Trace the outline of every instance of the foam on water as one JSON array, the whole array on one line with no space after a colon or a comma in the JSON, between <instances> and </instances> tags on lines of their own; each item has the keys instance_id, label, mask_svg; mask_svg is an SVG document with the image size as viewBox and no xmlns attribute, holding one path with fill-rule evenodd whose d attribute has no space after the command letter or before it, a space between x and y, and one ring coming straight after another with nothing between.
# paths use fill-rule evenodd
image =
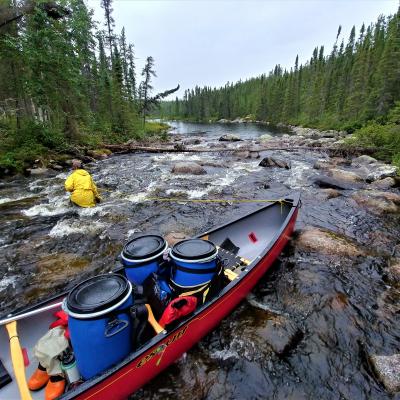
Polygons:
<instances>
[{"instance_id":1,"label":"foam on water","mask_svg":"<svg viewBox=\"0 0 400 400\"><path fill-rule=\"evenodd\" d=\"M49 200L49 203L45 203L33 206L28 209L20 211L25 215L30 217L37 216L51 216L56 215L63 214L71 210L71 206L69 204L69 198L68 194L63 196L56 196L54 197L48 196Z\"/></svg>"},{"instance_id":2,"label":"foam on water","mask_svg":"<svg viewBox=\"0 0 400 400\"><path fill-rule=\"evenodd\" d=\"M1 280L0 281L0 290L5 289L11 285L14 289L16 281L16 276L13 277L5 277Z\"/></svg>"},{"instance_id":3,"label":"foam on water","mask_svg":"<svg viewBox=\"0 0 400 400\"><path fill-rule=\"evenodd\" d=\"M83 222L75 220L64 220L56 222L58 223L53 227L49 233L49 237L58 238L66 236L77 233L88 235L93 234L97 234L103 230L106 226L105 224L98 221Z\"/></svg>"},{"instance_id":4,"label":"foam on water","mask_svg":"<svg viewBox=\"0 0 400 400\"><path fill-rule=\"evenodd\" d=\"M312 168L310 164L308 163L303 162L299 161L292 161L291 166L290 172L290 176L288 178L285 183L291 188L293 189L297 189L304 188L304 184L307 180L307 176L310 175L306 172L308 171Z\"/></svg>"},{"instance_id":5,"label":"foam on water","mask_svg":"<svg viewBox=\"0 0 400 400\"><path fill-rule=\"evenodd\" d=\"M29 198L35 197L35 195L30 195L32 196L26 196L8 197L0 198L0 204L4 204L6 203L13 202L24 199Z\"/></svg>"}]
</instances>

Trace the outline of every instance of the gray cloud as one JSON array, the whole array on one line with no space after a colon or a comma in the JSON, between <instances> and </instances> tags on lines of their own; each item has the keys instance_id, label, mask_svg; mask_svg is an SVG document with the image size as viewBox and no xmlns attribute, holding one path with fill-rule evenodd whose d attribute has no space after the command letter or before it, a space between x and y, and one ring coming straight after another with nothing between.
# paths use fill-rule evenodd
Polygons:
<instances>
[{"instance_id":1,"label":"gray cloud","mask_svg":"<svg viewBox=\"0 0 400 400\"><path fill-rule=\"evenodd\" d=\"M174 87L177 83L181 84L180 96L185 88L191 88L197 85L220 86L229 81L233 82L255 76L270 71L276 63L288 68L292 67L297 53L301 62L305 62L310 56L315 46L324 45L326 50L330 52L339 25L343 25L342 36L346 41L351 28L354 24L358 30L363 22L367 24L375 21L379 14L389 15L396 12L398 5L397 0L337 0L227 1L223 0L171 1L116 0L113 5L117 33L125 26L128 40L135 45L138 69L140 71L147 56L152 55L156 63L157 77L154 81L154 87L159 91ZM103 12L99 5L100 1L89 0L88 5L95 10L96 19L103 21Z\"/></svg>"}]
</instances>

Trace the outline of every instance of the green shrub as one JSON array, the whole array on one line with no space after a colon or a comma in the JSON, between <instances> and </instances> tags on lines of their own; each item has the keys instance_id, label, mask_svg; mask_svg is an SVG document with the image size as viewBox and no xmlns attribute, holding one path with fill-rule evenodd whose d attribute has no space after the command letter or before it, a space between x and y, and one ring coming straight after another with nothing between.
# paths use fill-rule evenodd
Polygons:
<instances>
[{"instance_id":1,"label":"green shrub","mask_svg":"<svg viewBox=\"0 0 400 400\"><path fill-rule=\"evenodd\" d=\"M361 145L379 148L375 155L380 158L390 158L393 163L400 164L400 125L393 123L382 125L373 122L355 131L354 136L355 143Z\"/></svg>"}]
</instances>

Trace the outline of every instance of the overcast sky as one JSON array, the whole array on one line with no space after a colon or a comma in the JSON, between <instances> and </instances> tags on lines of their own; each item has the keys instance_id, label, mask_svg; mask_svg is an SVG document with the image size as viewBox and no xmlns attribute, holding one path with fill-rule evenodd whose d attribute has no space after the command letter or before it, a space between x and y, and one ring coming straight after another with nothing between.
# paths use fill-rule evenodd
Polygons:
<instances>
[{"instance_id":1,"label":"overcast sky","mask_svg":"<svg viewBox=\"0 0 400 400\"><path fill-rule=\"evenodd\" d=\"M357 31L363 22L367 24L375 21L379 14L389 15L397 12L398 0L237 0L177 0L173 1L165 0L158 1L144 0L113 0L115 27L118 34L125 25L127 40L135 45L136 53L137 72L140 73L147 55L154 56L157 75L153 83L156 93L173 87L180 83L181 89L177 94L181 96L185 88L192 88L196 85L219 86L224 85L227 81L234 82L269 72L277 63L286 68L292 67L297 53L302 64L309 59L315 46L325 45L326 51L330 51L336 36L338 26L342 25L342 36L347 40L351 27L355 24ZM94 9L96 19L104 23L103 11L100 7L100 0L88 0L88 6Z\"/></svg>"}]
</instances>

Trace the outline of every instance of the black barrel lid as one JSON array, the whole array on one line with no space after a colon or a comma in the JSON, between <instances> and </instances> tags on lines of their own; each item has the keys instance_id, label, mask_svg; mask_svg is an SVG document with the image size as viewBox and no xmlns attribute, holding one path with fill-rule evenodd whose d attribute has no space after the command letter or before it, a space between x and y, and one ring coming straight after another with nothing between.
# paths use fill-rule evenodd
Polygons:
<instances>
[{"instance_id":1,"label":"black barrel lid","mask_svg":"<svg viewBox=\"0 0 400 400\"><path fill-rule=\"evenodd\" d=\"M190 260L202 259L210 257L216 254L217 250L215 245L211 242L206 240L200 239L186 239L175 244L172 249L171 255L178 258Z\"/></svg>"},{"instance_id":2,"label":"black barrel lid","mask_svg":"<svg viewBox=\"0 0 400 400\"><path fill-rule=\"evenodd\" d=\"M80 314L86 314L93 313L105 310L120 302L129 292L129 285L128 281L124 276L116 274L104 274L86 280L74 287L68 295L67 300L67 307L69 311Z\"/></svg>"},{"instance_id":3,"label":"black barrel lid","mask_svg":"<svg viewBox=\"0 0 400 400\"><path fill-rule=\"evenodd\" d=\"M166 242L164 238L160 236L156 235L144 235L136 238L126 243L123 249L122 254L125 258L132 260L138 260L150 258L159 254L166 246Z\"/></svg>"}]
</instances>

